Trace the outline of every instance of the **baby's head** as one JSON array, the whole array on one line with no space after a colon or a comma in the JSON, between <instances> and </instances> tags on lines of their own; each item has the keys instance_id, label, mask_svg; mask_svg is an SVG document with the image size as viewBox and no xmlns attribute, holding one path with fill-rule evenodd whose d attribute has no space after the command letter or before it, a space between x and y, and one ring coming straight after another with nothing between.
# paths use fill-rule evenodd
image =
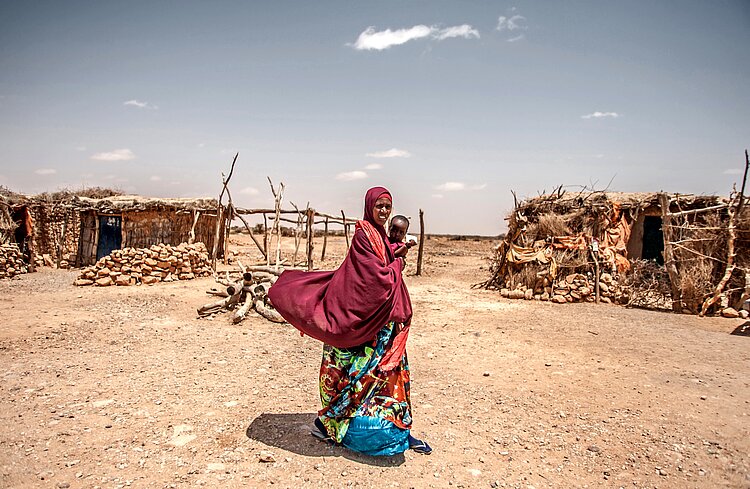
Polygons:
<instances>
[{"instance_id":1,"label":"baby's head","mask_svg":"<svg viewBox=\"0 0 750 489\"><path fill-rule=\"evenodd\" d=\"M389 237L392 242L402 242L406 235L409 227L409 223L408 218L402 215L397 215L392 218L389 231Z\"/></svg>"}]
</instances>

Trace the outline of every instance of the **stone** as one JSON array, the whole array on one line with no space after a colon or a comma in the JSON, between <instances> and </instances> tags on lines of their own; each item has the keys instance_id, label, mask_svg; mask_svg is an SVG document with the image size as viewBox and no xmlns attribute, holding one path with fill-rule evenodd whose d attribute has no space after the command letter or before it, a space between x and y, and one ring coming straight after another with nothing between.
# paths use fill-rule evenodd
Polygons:
<instances>
[{"instance_id":1,"label":"stone","mask_svg":"<svg viewBox=\"0 0 750 489\"><path fill-rule=\"evenodd\" d=\"M567 302L564 296L556 294L552 298L552 302L559 303L557 304L562 304Z\"/></svg>"},{"instance_id":2,"label":"stone","mask_svg":"<svg viewBox=\"0 0 750 489\"><path fill-rule=\"evenodd\" d=\"M78 279L74 281L74 285L79 286L88 286L93 284L94 282L93 280L87 279Z\"/></svg>"},{"instance_id":3,"label":"stone","mask_svg":"<svg viewBox=\"0 0 750 489\"><path fill-rule=\"evenodd\" d=\"M184 273L179 275L179 279L182 280L190 280L195 278L195 275L192 273Z\"/></svg>"},{"instance_id":4,"label":"stone","mask_svg":"<svg viewBox=\"0 0 750 489\"><path fill-rule=\"evenodd\" d=\"M739 314L740 318L744 319L748 319L749 316L750 318L750 312L749 312L746 310L743 309L739 311Z\"/></svg>"},{"instance_id":5,"label":"stone","mask_svg":"<svg viewBox=\"0 0 750 489\"><path fill-rule=\"evenodd\" d=\"M582 286L584 287L579 288L578 292L582 297L586 297L592 294L592 290L591 288L587 286Z\"/></svg>"},{"instance_id":6,"label":"stone","mask_svg":"<svg viewBox=\"0 0 750 489\"><path fill-rule=\"evenodd\" d=\"M107 276L111 273L111 269L110 269L107 267L102 267L104 268L100 268L97 272L97 275L100 277Z\"/></svg>"},{"instance_id":7,"label":"stone","mask_svg":"<svg viewBox=\"0 0 750 489\"><path fill-rule=\"evenodd\" d=\"M144 262L147 266L152 268L157 266L158 262L155 260L151 258L147 258Z\"/></svg>"},{"instance_id":8,"label":"stone","mask_svg":"<svg viewBox=\"0 0 750 489\"><path fill-rule=\"evenodd\" d=\"M258 456L258 458L259 462L264 463L270 463L277 462L273 453L269 451L261 451Z\"/></svg>"},{"instance_id":9,"label":"stone","mask_svg":"<svg viewBox=\"0 0 750 489\"><path fill-rule=\"evenodd\" d=\"M95 282L97 286L109 286L113 284L112 278L111 277L107 275L107 276L99 278Z\"/></svg>"},{"instance_id":10,"label":"stone","mask_svg":"<svg viewBox=\"0 0 750 489\"><path fill-rule=\"evenodd\" d=\"M580 300L582 296L578 290L572 290L570 293L570 297L574 300L576 301Z\"/></svg>"},{"instance_id":11,"label":"stone","mask_svg":"<svg viewBox=\"0 0 750 489\"><path fill-rule=\"evenodd\" d=\"M131 275L121 274L115 280L115 284L119 286L127 286L131 285Z\"/></svg>"},{"instance_id":12,"label":"stone","mask_svg":"<svg viewBox=\"0 0 750 489\"><path fill-rule=\"evenodd\" d=\"M611 274L605 272L600 275L600 281L605 283L609 285L610 284L613 282L613 278Z\"/></svg>"},{"instance_id":13,"label":"stone","mask_svg":"<svg viewBox=\"0 0 750 489\"><path fill-rule=\"evenodd\" d=\"M609 291L609 285L606 283L602 282L599 283L600 293L608 293Z\"/></svg>"},{"instance_id":14,"label":"stone","mask_svg":"<svg viewBox=\"0 0 750 489\"><path fill-rule=\"evenodd\" d=\"M601 297L600 300L602 303L611 304L612 302L610 298L606 297Z\"/></svg>"},{"instance_id":15,"label":"stone","mask_svg":"<svg viewBox=\"0 0 750 489\"><path fill-rule=\"evenodd\" d=\"M721 312L721 315L726 318L737 318L740 316L739 312L735 309L731 307L726 307L728 308L724 308Z\"/></svg>"},{"instance_id":16,"label":"stone","mask_svg":"<svg viewBox=\"0 0 750 489\"><path fill-rule=\"evenodd\" d=\"M143 276L141 280L143 284L149 285L154 284L160 282L160 278L148 275L147 276Z\"/></svg>"},{"instance_id":17,"label":"stone","mask_svg":"<svg viewBox=\"0 0 750 489\"><path fill-rule=\"evenodd\" d=\"M529 300L533 299L533 291L532 289L528 289L524 291L524 298L525 300Z\"/></svg>"},{"instance_id":18,"label":"stone","mask_svg":"<svg viewBox=\"0 0 750 489\"><path fill-rule=\"evenodd\" d=\"M505 288L502 288L500 291L501 298L502 297L507 298L509 295L509 289Z\"/></svg>"},{"instance_id":19,"label":"stone","mask_svg":"<svg viewBox=\"0 0 750 489\"><path fill-rule=\"evenodd\" d=\"M545 292L541 294L540 299L542 301L549 301L550 297L550 295L545 289Z\"/></svg>"}]
</instances>

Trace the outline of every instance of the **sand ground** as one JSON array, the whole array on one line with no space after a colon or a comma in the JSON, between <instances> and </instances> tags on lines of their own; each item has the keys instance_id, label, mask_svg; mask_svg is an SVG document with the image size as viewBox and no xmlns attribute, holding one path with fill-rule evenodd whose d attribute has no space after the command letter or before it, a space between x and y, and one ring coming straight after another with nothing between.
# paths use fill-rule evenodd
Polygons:
<instances>
[{"instance_id":1,"label":"sand ground","mask_svg":"<svg viewBox=\"0 0 750 489\"><path fill-rule=\"evenodd\" d=\"M423 276L414 276L414 264L409 264L407 280L415 311L409 346L415 435L426 438L436 451L428 457L409 452L390 459L367 458L313 439L308 432L318 406L317 382L321 345L286 325L272 324L255 315L234 326L227 315L197 320L195 309L210 299L204 292L214 284L211 278L151 286L97 288L72 286L74 271L44 270L0 283L0 487L416 487L501 487L540 488L593 487L658 488L750 487L750 338L728 334L743 321L694 317L591 304L562 305L501 298L497 292L470 289L485 277L492 241L455 241L436 237L427 241ZM259 260L246 235L231 237L243 263ZM342 238L329 243L325 268L335 267L345 253Z\"/></svg>"}]
</instances>

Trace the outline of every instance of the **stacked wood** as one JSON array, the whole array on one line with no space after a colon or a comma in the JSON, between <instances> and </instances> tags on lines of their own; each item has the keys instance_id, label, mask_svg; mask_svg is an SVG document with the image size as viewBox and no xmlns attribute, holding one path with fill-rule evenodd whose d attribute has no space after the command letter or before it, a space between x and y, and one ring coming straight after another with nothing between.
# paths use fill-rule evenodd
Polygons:
<instances>
[{"instance_id":1,"label":"stacked wood","mask_svg":"<svg viewBox=\"0 0 750 489\"><path fill-rule=\"evenodd\" d=\"M197 277L210 275L212 273L210 260L205 245L201 242L193 244L184 243L174 246L165 244L153 245L148 248L135 248L129 247L119 250L114 250L111 254L101 258L92 266L84 268L74 284L80 286L96 285L100 286L119 285L124 286L142 284L148 285L160 282L170 282L178 280L189 280Z\"/></svg>"},{"instance_id":2,"label":"stacked wood","mask_svg":"<svg viewBox=\"0 0 750 489\"><path fill-rule=\"evenodd\" d=\"M5 244L0 246L0 278L11 278L16 275L26 273L28 272L28 267L24 260L23 255L16 244Z\"/></svg>"},{"instance_id":3,"label":"stacked wood","mask_svg":"<svg viewBox=\"0 0 750 489\"><path fill-rule=\"evenodd\" d=\"M540 283L533 289L519 283L514 289L502 288L500 292L501 296L510 299L518 299L548 301L560 304L578 302L595 302L595 285L593 277L577 273L573 273L561 278L561 280L552 283L546 282ZM600 301L606 303L627 303L628 297L614 276L609 273L602 273L599 281L600 295Z\"/></svg>"},{"instance_id":4,"label":"stacked wood","mask_svg":"<svg viewBox=\"0 0 750 489\"><path fill-rule=\"evenodd\" d=\"M197 309L199 317L211 317L221 312L234 311L232 315L232 322L236 324L244 319L252 309L271 322L282 323L286 322L268 300L268 291L284 269L276 266L258 266L245 268L238 262L241 276L232 278L228 272L225 279L215 279L223 286L219 288L212 288L206 293L224 298L217 301L205 304Z\"/></svg>"}]
</instances>

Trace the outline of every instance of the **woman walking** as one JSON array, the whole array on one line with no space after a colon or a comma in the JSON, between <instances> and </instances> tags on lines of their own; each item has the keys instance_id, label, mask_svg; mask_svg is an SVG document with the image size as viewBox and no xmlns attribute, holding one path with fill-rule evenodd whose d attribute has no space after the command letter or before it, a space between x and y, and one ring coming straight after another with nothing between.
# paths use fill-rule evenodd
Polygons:
<instances>
[{"instance_id":1,"label":"woman walking","mask_svg":"<svg viewBox=\"0 0 750 489\"><path fill-rule=\"evenodd\" d=\"M357 222L350 249L343 263L336 271L317 272L285 271L268 293L270 300L284 318L303 333L324 342L323 357L320 372L320 393L323 406L316 420L313 434L319 438L332 440L353 450L370 455L394 455L410 448L427 455L432 449L425 443L410 436L411 419L410 386L406 344L412 313L410 298L402 276L405 263L404 258L395 258L387 242L385 226L392 209L392 196L384 187L374 187L366 192L363 220Z\"/></svg>"}]
</instances>

